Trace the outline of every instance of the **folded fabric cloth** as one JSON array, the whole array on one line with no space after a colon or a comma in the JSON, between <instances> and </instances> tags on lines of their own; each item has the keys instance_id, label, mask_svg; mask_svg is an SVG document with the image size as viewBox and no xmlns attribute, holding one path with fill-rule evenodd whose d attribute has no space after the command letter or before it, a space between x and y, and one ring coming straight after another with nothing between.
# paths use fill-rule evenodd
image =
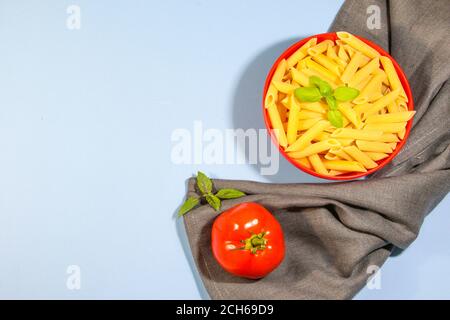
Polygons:
<instances>
[{"instance_id":1,"label":"folded fabric cloth","mask_svg":"<svg viewBox=\"0 0 450 320\"><path fill-rule=\"evenodd\" d=\"M286 258L276 270L266 277L257 281L238 278L227 273L218 264L212 255L210 243L211 226L218 213L208 206L201 206L185 215L184 221L193 256L204 284L212 299L345 299L353 297L367 282L369 266L381 266L389 256L393 247L405 248L416 238L424 218L450 190L450 84L448 80L450 75L449 57L450 53L450 12L447 0L425 1L413 1L351 0L345 2L330 29L334 31L344 30L367 38L383 46L401 65L410 82L415 101L416 113L412 131L404 148L391 163L365 180L324 184L269 184L245 181L213 180L216 188L236 188L245 192L248 196L223 202L223 210L242 202L255 201L267 207L281 223L286 237ZM367 25L367 7L377 5L381 10L381 29L368 30ZM188 189L188 195L194 195L194 180L190 179Z\"/></svg>"}]
</instances>

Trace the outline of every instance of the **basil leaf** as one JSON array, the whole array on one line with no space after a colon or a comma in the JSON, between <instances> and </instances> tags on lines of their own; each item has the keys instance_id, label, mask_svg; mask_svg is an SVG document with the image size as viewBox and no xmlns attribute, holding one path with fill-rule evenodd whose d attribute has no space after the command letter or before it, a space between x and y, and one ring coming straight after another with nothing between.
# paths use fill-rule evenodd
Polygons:
<instances>
[{"instance_id":1,"label":"basil leaf","mask_svg":"<svg viewBox=\"0 0 450 320\"><path fill-rule=\"evenodd\" d=\"M339 87L334 90L334 97L339 101L345 102L348 101L355 99L359 94L360 93L357 89L349 87L346 87L342 86L344 87Z\"/></svg>"},{"instance_id":2,"label":"basil leaf","mask_svg":"<svg viewBox=\"0 0 450 320\"><path fill-rule=\"evenodd\" d=\"M199 204L200 202L199 198L193 197L189 197L183 204L180 208L178 214L179 217L185 214L191 210Z\"/></svg>"},{"instance_id":3,"label":"basil leaf","mask_svg":"<svg viewBox=\"0 0 450 320\"><path fill-rule=\"evenodd\" d=\"M238 198L246 195L245 194L245 193L239 190L235 189L221 189L214 195L221 199L231 199Z\"/></svg>"},{"instance_id":4,"label":"basil leaf","mask_svg":"<svg viewBox=\"0 0 450 320\"><path fill-rule=\"evenodd\" d=\"M309 79L310 86L316 87L319 88L320 84L322 81L323 80L316 76L311 76Z\"/></svg>"},{"instance_id":5,"label":"basil leaf","mask_svg":"<svg viewBox=\"0 0 450 320\"><path fill-rule=\"evenodd\" d=\"M219 210L221 206L221 200L219 198L212 194L207 194L205 198L209 205L215 209L216 211L220 211Z\"/></svg>"},{"instance_id":6,"label":"basil leaf","mask_svg":"<svg viewBox=\"0 0 450 320\"><path fill-rule=\"evenodd\" d=\"M330 110L337 110L338 106L336 99L332 96L328 96L325 98Z\"/></svg>"},{"instance_id":7,"label":"basil leaf","mask_svg":"<svg viewBox=\"0 0 450 320\"><path fill-rule=\"evenodd\" d=\"M330 110L327 115L328 115L328 119L332 125L336 127L337 128L342 128L343 126L343 118L341 112L337 110Z\"/></svg>"},{"instance_id":8,"label":"basil leaf","mask_svg":"<svg viewBox=\"0 0 450 320\"><path fill-rule=\"evenodd\" d=\"M203 173L199 171L197 174L197 185L199 189L203 195L212 192L212 181Z\"/></svg>"},{"instance_id":9,"label":"basil leaf","mask_svg":"<svg viewBox=\"0 0 450 320\"><path fill-rule=\"evenodd\" d=\"M309 79L310 85L318 88L321 95L324 96L329 96L331 95L333 91L331 85L330 87L329 83L316 76L311 76Z\"/></svg>"},{"instance_id":10,"label":"basil leaf","mask_svg":"<svg viewBox=\"0 0 450 320\"><path fill-rule=\"evenodd\" d=\"M295 89L294 93L295 97L304 102L316 102L320 100L321 99L321 95L319 89L314 87L303 87Z\"/></svg>"}]
</instances>

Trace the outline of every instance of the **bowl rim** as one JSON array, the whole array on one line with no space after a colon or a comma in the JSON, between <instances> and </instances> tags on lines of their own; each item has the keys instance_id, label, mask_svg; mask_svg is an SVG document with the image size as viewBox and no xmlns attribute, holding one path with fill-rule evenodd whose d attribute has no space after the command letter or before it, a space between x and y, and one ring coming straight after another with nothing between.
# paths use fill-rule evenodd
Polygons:
<instances>
[{"instance_id":1,"label":"bowl rim","mask_svg":"<svg viewBox=\"0 0 450 320\"><path fill-rule=\"evenodd\" d=\"M361 178L369 175L381 169L389 163L401 150L408 139L412 125L413 118L408 121L405 130L404 138L399 142L394 150L387 158L377 161L378 165L377 167L370 169L365 172L351 172L337 176L327 176L320 174L315 171L304 166L287 155L287 154L278 143L269 119L267 110L264 104L266 94L276 68L282 59L285 59L292 55L295 51L312 38L318 38L318 43L328 39L334 41L338 39L336 32L327 32L329 33L316 34L300 40L289 47L278 57L270 69L265 81L262 100L262 104L264 123L273 143L277 146L279 151L283 156L287 160L294 166L306 173L322 179L346 181ZM382 48L374 43L358 35L351 33L356 37L378 51L381 55L389 58L392 62L408 99L408 111L414 111L414 104L410 86L406 76L403 70L393 57Z\"/></svg>"}]
</instances>

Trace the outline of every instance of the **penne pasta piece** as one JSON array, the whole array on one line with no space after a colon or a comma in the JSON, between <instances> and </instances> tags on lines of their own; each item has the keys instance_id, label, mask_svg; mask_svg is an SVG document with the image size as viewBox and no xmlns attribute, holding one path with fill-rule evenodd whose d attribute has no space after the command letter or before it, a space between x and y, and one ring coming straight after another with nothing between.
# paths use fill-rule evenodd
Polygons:
<instances>
[{"instance_id":1,"label":"penne pasta piece","mask_svg":"<svg viewBox=\"0 0 450 320\"><path fill-rule=\"evenodd\" d=\"M363 151L376 152L387 153L391 153L392 149L389 143L380 142L376 141L372 141L356 140L356 144L359 149L359 150Z\"/></svg>"},{"instance_id":2,"label":"penne pasta piece","mask_svg":"<svg viewBox=\"0 0 450 320\"><path fill-rule=\"evenodd\" d=\"M390 146L392 150L396 150L395 149L397 145L398 144L394 142L392 143L388 143Z\"/></svg>"},{"instance_id":3,"label":"penne pasta piece","mask_svg":"<svg viewBox=\"0 0 450 320\"><path fill-rule=\"evenodd\" d=\"M363 58L362 58L359 66L357 67L361 68L368 64L371 60L370 58L364 55L363 54Z\"/></svg>"},{"instance_id":4,"label":"penne pasta piece","mask_svg":"<svg viewBox=\"0 0 450 320\"><path fill-rule=\"evenodd\" d=\"M310 156L309 155L308 159L311 165L316 172L320 174L327 175L328 175L328 171L323 164L323 163L319 155L318 154L314 154Z\"/></svg>"},{"instance_id":5,"label":"penne pasta piece","mask_svg":"<svg viewBox=\"0 0 450 320\"><path fill-rule=\"evenodd\" d=\"M284 130L283 123L280 116L277 106L274 104L272 104L267 108L269 117L275 136L280 146L285 147L287 146L287 138Z\"/></svg>"},{"instance_id":6,"label":"penne pasta piece","mask_svg":"<svg viewBox=\"0 0 450 320\"><path fill-rule=\"evenodd\" d=\"M290 71L292 79L298 83L302 86L307 87L309 86L309 78L302 72L294 68L291 68Z\"/></svg>"},{"instance_id":7,"label":"penne pasta piece","mask_svg":"<svg viewBox=\"0 0 450 320\"><path fill-rule=\"evenodd\" d=\"M353 87L361 91L368 83L371 79L372 77L370 76L368 76L360 82Z\"/></svg>"},{"instance_id":8,"label":"penne pasta piece","mask_svg":"<svg viewBox=\"0 0 450 320\"><path fill-rule=\"evenodd\" d=\"M349 56L345 50L345 48L341 45L339 45L338 54L338 58L348 64L349 60L350 62L350 58Z\"/></svg>"},{"instance_id":9,"label":"penne pasta piece","mask_svg":"<svg viewBox=\"0 0 450 320\"><path fill-rule=\"evenodd\" d=\"M403 140L406 133L406 128L403 129L397 133L398 138L402 140Z\"/></svg>"},{"instance_id":10,"label":"penne pasta piece","mask_svg":"<svg viewBox=\"0 0 450 320\"><path fill-rule=\"evenodd\" d=\"M383 75L381 74L377 74L370 78L370 80L364 88L363 88L358 97L353 100L353 103L358 104L363 104L368 102L372 100L374 94L378 89L378 93L379 93L382 82Z\"/></svg>"},{"instance_id":11,"label":"penne pasta piece","mask_svg":"<svg viewBox=\"0 0 450 320\"><path fill-rule=\"evenodd\" d=\"M282 59L275 70L275 71L272 77L272 81L282 81L283 78L287 68L287 63L285 59Z\"/></svg>"},{"instance_id":12,"label":"penne pasta piece","mask_svg":"<svg viewBox=\"0 0 450 320\"><path fill-rule=\"evenodd\" d=\"M288 120L287 135L287 139L288 145L292 144L296 141L297 137L297 136L299 121L300 106L296 101L296 100L293 95L291 95L289 100L290 104L290 110Z\"/></svg>"},{"instance_id":13,"label":"penne pasta piece","mask_svg":"<svg viewBox=\"0 0 450 320\"><path fill-rule=\"evenodd\" d=\"M315 143L309 145L299 151L290 152L287 154L291 157L296 158L302 158L311 156L311 155L320 153L324 151L326 151L334 147L339 147L340 145L338 141L334 139L329 139Z\"/></svg>"},{"instance_id":14,"label":"penne pasta piece","mask_svg":"<svg viewBox=\"0 0 450 320\"><path fill-rule=\"evenodd\" d=\"M400 97L400 98L397 99L396 102L398 109L398 111L408 111L408 107L407 102L406 100Z\"/></svg>"},{"instance_id":15,"label":"penne pasta piece","mask_svg":"<svg viewBox=\"0 0 450 320\"><path fill-rule=\"evenodd\" d=\"M287 68L295 66L301 59L303 59L307 54L307 50L311 47L316 45L317 43L317 38L313 38L309 40L292 54L287 60Z\"/></svg>"},{"instance_id":16,"label":"penne pasta piece","mask_svg":"<svg viewBox=\"0 0 450 320\"><path fill-rule=\"evenodd\" d=\"M337 46L330 46L332 45L328 46L326 53L326 56L331 59L335 61L337 59L339 59L336 51Z\"/></svg>"},{"instance_id":17,"label":"penne pasta piece","mask_svg":"<svg viewBox=\"0 0 450 320\"><path fill-rule=\"evenodd\" d=\"M313 55L312 59L325 68L330 72L335 74L336 76L340 76L340 74L341 74L339 65L334 62L331 58L329 58L323 54L318 54L314 56Z\"/></svg>"},{"instance_id":18,"label":"penne pasta piece","mask_svg":"<svg viewBox=\"0 0 450 320\"><path fill-rule=\"evenodd\" d=\"M310 128L319 121L322 119L320 118L311 118L313 119L309 119L299 120L298 125L298 131L304 131L309 129Z\"/></svg>"},{"instance_id":19,"label":"penne pasta piece","mask_svg":"<svg viewBox=\"0 0 450 320\"><path fill-rule=\"evenodd\" d=\"M363 67L356 72L353 76L348 82L349 87L353 87L362 81L374 71L374 70L379 68L379 58L377 57L373 59Z\"/></svg>"},{"instance_id":20,"label":"penne pasta piece","mask_svg":"<svg viewBox=\"0 0 450 320\"><path fill-rule=\"evenodd\" d=\"M365 152L366 155L370 157L373 161L378 161L383 159L389 156L389 154L376 152Z\"/></svg>"},{"instance_id":21,"label":"penne pasta piece","mask_svg":"<svg viewBox=\"0 0 450 320\"><path fill-rule=\"evenodd\" d=\"M324 132L322 132L316 136L313 140L314 141L322 141L330 138L330 133Z\"/></svg>"},{"instance_id":22,"label":"penne pasta piece","mask_svg":"<svg viewBox=\"0 0 450 320\"><path fill-rule=\"evenodd\" d=\"M323 162L325 167L328 169L333 170L348 172L364 172L368 171L363 167L363 165L356 161L338 160L324 160Z\"/></svg>"},{"instance_id":23,"label":"penne pasta piece","mask_svg":"<svg viewBox=\"0 0 450 320\"><path fill-rule=\"evenodd\" d=\"M325 115L324 114L311 111L307 110L301 110L299 114L299 119L302 120L318 118L321 119L325 119Z\"/></svg>"},{"instance_id":24,"label":"penne pasta piece","mask_svg":"<svg viewBox=\"0 0 450 320\"><path fill-rule=\"evenodd\" d=\"M408 103L408 99L405 92L397 73L391 60L387 57L380 57L380 61L387 76L390 85L393 91L394 90L400 90L400 97L402 97Z\"/></svg>"},{"instance_id":25,"label":"penne pasta piece","mask_svg":"<svg viewBox=\"0 0 450 320\"><path fill-rule=\"evenodd\" d=\"M347 173L347 172L335 170L329 170L328 173L331 176L336 176L341 175Z\"/></svg>"},{"instance_id":26,"label":"penne pasta piece","mask_svg":"<svg viewBox=\"0 0 450 320\"><path fill-rule=\"evenodd\" d=\"M326 68L322 66L316 62L312 60L305 61L308 68L313 70L317 72L321 75L322 78L325 78L331 80L332 82L336 82L339 79L337 75L334 74Z\"/></svg>"},{"instance_id":27,"label":"penne pasta piece","mask_svg":"<svg viewBox=\"0 0 450 320\"><path fill-rule=\"evenodd\" d=\"M325 120L320 120L309 129L303 134L291 145L286 149L286 152L298 151L303 149L318 135L329 125L329 122Z\"/></svg>"},{"instance_id":28,"label":"penne pasta piece","mask_svg":"<svg viewBox=\"0 0 450 320\"><path fill-rule=\"evenodd\" d=\"M277 102L278 98L278 91L273 84L270 84L265 98L265 103L264 103L266 108L270 105Z\"/></svg>"},{"instance_id":29,"label":"penne pasta piece","mask_svg":"<svg viewBox=\"0 0 450 320\"><path fill-rule=\"evenodd\" d=\"M366 169L370 169L374 168L378 166L379 165L375 162L367 155L355 146L347 146L349 147L344 147L344 149L343 150L355 160L361 163Z\"/></svg>"},{"instance_id":30,"label":"penne pasta piece","mask_svg":"<svg viewBox=\"0 0 450 320\"><path fill-rule=\"evenodd\" d=\"M404 122L408 121L414 116L415 112L416 111L400 111L402 112L397 112L384 114L380 115L373 115L367 116L365 123L367 124L372 123L391 123Z\"/></svg>"},{"instance_id":31,"label":"penne pasta piece","mask_svg":"<svg viewBox=\"0 0 450 320\"><path fill-rule=\"evenodd\" d=\"M325 40L312 47L308 49L307 48L307 53L312 56L325 52L327 50L328 46L332 46L334 45L333 41L329 40Z\"/></svg>"},{"instance_id":32,"label":"penne pasta piece","mask_svg":"<svg viewBox=\"0 0 450 320\"><path fill-rule=\"evenodd\" d=\"M363 60L363 55L359 51L355 53L355 54L351 59L341 76L341 80L346 84L351 80L357 71L359 65L360 65L362 58Z\"/></svg>"},{"instance_id":33,"label":"penne pasta piece","mask_svg":"<svg viewBox=\"0 0 450 320\"><path fill-rule=\"evenodd\" d=\"M343 160L340 157L335 154L334 154L329 151L324 155L324 159L329 160Z\"/></svg>"},{"instance_id":34,"label":"penne pasta piece","mask_svg":"<svg viewBox=\"0 0 450 320\"><path fill-rule=\"evenodd\" d=\"M393 113L398 112L400 111L397 105L396 101L392 101L392 102L388 104L387 108L389 113Z\"/></svg>"},{"instance_id":35,"label":"penne pasta piece","mask_svg":"<svg viewBox=\"0 0 450 320\"><path fill-rule=\"evenodd\" d=\"M301 109L315 112L320 113L326 113L328 110L328 108L324 103L320 102L302 102L301 104L300 102Z\"/></svg>"},{"instance_id":36,"label":"penne pasta piece","mask_svg":"<svg viewBox=\"0 0 450 320\"><path fill-rule=\"evenodd\" d=\"M384 132L385 133L398 133L402 131L405 127L406 126L406 122L402 122L400 123L374 123L366 124L363 129L364 130L379 130Z\"/></svg>"},{"instance_id":37,"label":"penne pasta piece","mask_svg":"<svg viewBox=\"0 0 450 320\"><path fill-rule=\"evenodd\" d=\"M328 152L335 154L342 159L350 161L353 161L353 159L345 152L343 148L338 148L340 149L330 149L330 151Z\"/></svg>"},{"instance_id":38,"label":"penne pasta piece","mask_svg":"<svg viewBox=\"0 0 450 320\"><path fill-rule=\"evenodd\" d=\"M342 32L337 32L337 34L338 38L347 44L348 44L353 48L361 52L370 58L373 58L378 57L381 55L376 50L371 47L361 40L357 38L353 35L347 32L340 31Z\"/></svg>"},{"instance_id":39,"label":"penne pasta piece","mask_svg":"<svg viewBox=\"0 0 450 320\"><path fill-rule=\"evenodd\" d=\"M333 89L336 89L339 85L331 79L330 79L313 69L307 67L303 69L301 69L301 73L302 72L308 76L308 78L311 76L317 76L322 79L327 81Z\"/></svg>"},{"instance_id":40,"label":"penne pasta piece","mask_svg":"<svg viewBox=\"0 0 450 320\"><path fill-rule=\"evenodd\" d=\"M312 167L309 160L307 159L309 158L302 158L298 159L293 159L293 160L301 165L310 169L312 169Z\"/></svg>"},{"instance_id":41,"label":"penne pasta piece","mask_svg":"<svg viewBox=\"0 0 450 320\"><path fill-rule=\"evenodd\" d=\"M297 87L289 83L280 81L276 81L272 80L272 83L278 91L287 94L292 94L293 92Z\"/></svg>"},{"instance_id":42,"label":"penne pasta piece","mask_svg":"<svg viewBox=\"0 0 450 320\"><path fill-rule=\"evenodd\" d=\"M382 75L382 83L387 87L389 87L389 82L386 74L384 70L380 68L379 68L375 70L374 69L373 75L377 75L378 74ZM380 60L381 62L381 58L380 56Z\"/></svg>"},{"instance_id":43,"label":"penne pasta piece","mask_svg":"<svg viewBox=\"0 0 450 320\"><path fill-rule=\"evenodd\" d=\"M383 133L383 135L376 141L385 142L398 142L399 140L396 134L390 133Z\"/></svg>"},{"instance_id":44,"label":"penne pasta piece","mask_svg":"<svg viewBox=\"0 0 450 320\"><path fill-rule=\"evenodd\" d=\"M332 138L339 138L356 139L360 140L377 141L381 137L383 133L382 130L362 130L347 128L337 128L331 135Z\"/></svg>"},{"instance_id":45,"label":"penne pasta piece","mask_svg":"<svg viewBox=\"0 0 450 320\"><path fill-rule=\"evenodd\" d=\"M375 101L371 107L365 111L363 113L362 119L364 119L365 120L368 115L376 114L379 111L397 98L400 92L398 89L391 92L379 99Z\"/></svg>"},{"instance_id":46,"label":"penne pasta piece","mask_svg":"<svg viewBox=\"0 0 450 320\"><path fill-rule=\"evenodd\" d=\"M338 109L354 126L358 129L362 128L363 124L357 113L352 108L350 103L342 102L338 104Z\"/></svg>"}]
</instances>

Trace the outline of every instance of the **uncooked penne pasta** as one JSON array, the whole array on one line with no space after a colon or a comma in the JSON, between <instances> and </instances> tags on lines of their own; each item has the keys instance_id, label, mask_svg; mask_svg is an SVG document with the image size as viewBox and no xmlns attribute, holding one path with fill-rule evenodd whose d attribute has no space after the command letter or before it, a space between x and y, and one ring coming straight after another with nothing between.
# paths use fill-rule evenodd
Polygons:
<instances>
[{"instance_id":1,"label":"uncooked penne pasta","mask_svg":"<svg viewBox=\"0 0 450 320\"><path fill-rule=\"evenodd\" d=\"M383 159L389 156L389 154L376 152L365 152L366 155L370 157L373 161L378 161Z\"/></svg>"},{"instance_id":2,"label":"uncooked penne pasta","mask_svg":"<svg viewBox=\"0 0 450 320\"><path fill-rule=\"evenodd\" d=\"M310 156L309 155L308 159L310 163L313 168L317 173L326 175L328 174L328 170L325 167L319 155L318 154L314 154Z\"/></svg>"},{"instance_id":3,"label":"uncooked penne pasta","mask_svg":"<svg viewBox=\"0 0 450 320\"><path fill-rule=\"evenodd\" d=\"M375 101L371 107L368 110L364 111L363 119L365 120L365 119L368 115L375 114L379 111L397 98L400 92L400 90L398 89L391 92L379 99Z\"/></svg>"},{"instance_id":4,"label":"uncooked penne pasta","mask_svg":"<svg viewBox=\"0 0 450 320\"><path fill-rule=\"evenodd\" d=\"M290 70L292 79L296 82L305 87L309 86L309 79L307 75L306 75L302 72L294 68L291 68Z\"/></svg>"},{"instance_id":5,"label":"uncooked penne pasta","mask_svg":"<svg viewBox=\"0 0 450 320\"><path fill-rule=\"evenodd\" d=\"M312 59L325 68L330 72L335 74L336 76L340 76L340 74L341 74L339 65L334 62L331 58L329 58L323 54L318 54L314 56L313 55Z\"/></svg>"},{"instance_id":6,"label":"uncooked penne pasta","mask_svg":"<svg viewBox=\"0 0 450 320\"><path fill-rule=\"evenodd\" d=\"M326 168L332 170L342 171L347 172L365 172L367 171L362 164L356 161L338 160L324 160L323 162Z\"/></svg>"},{"instance_id":7,"label":"uncooked penne pasta","mask_svg":"<svg viewBox=\"0 0 450 320\"><path fill-rule=\"evenodd\" d=\"M290 101L290 105L288 121L287 134L287 139L288 145L292 144L296 141L299 121L300 106L296 101L296 100L293 95L291 95L289 101Z\"/></svg>"},{"instance_id":8,"label":"uncooked penne pasta","mask_svg":"<svg viewBox=\"0 0 450 320\"><path fill-rule=\"evenodd\" d=\"M353 76L348 82L349 87L353 87L357 84L362 81L374 71L374 70L379 68L379 58L377 57L373 59L363 67L356 72Z\"/></svg>"},{"instance_id":9,"label":"uncooked penne pasta","mask_svg":"<svg viewBox=\"0 0 450 320\"><path fill-rule=\"evenodd\" d=\"M345 152L343 148L338 148L340 149L330 149L330 151L329 152L334 154L341 158L342 159L350 161L353 161L353 159Z\"/></svg>"},{"instance_id":10,"label":"uncooked penne pasta","mask_svg":"<svg viewBox=\"0 0 450 320\"><path fill-rule=\"evenodd\" d=\"M311 118L313 119L309 119L299 120L298 123L298 131L302 131L307 130L310 128L319 121L322 119L320 118Z\"/></svg>"},{"instance_id":11,"label":"uncooked penne pasta","mask_svg":"<svg viewBox=\"0 0 450 320\"><path fill-rule=\"evenodd\" d=\"M306 110L319 113L326 113L328 110L328 106L323 103L319 102L304 102L300 103L301 110Z\"/></svg>"},{"instance_id":12,"label":"uncooked penne pasta","mask_svg":"<svg viewBox=\"0 0 450 320\"><path fill-rule=\"evenodd\" d=\"M344 149L343 150L355 160L361 163L366 169L370 169L374 168L378 166L378 164L374 161L367 155L355 146L347 146L349 147L344 147Z\"/></svg>"},{"instance_id":13,"label":"uncooked penne pasta","mask_svg":"<svg viewBox=\"0 0 450 320\"><path fill-rule=\"evenodd\" d=\"M352 78L355 74L356 73L360 63L363 58L363 55L359 52L357 52L351 59L340 78L343 82L347 84Z\"/></svg>"},{"instance_id":14,"label":"uncooked penne pasta","mask_svg":"<svg viewBox=\"0 0 450 320\"><path fill-rule=\"evenodd\" d=\"M376 141L372 141L356 140L356 144L359 150L363 151L376 152L387 153L391 153L392 151L391 147L389 143L380 142Z\"/></svg>"},{"instance_id":15,"label":"uncooked penne pasta","mask_svg":"<svg viewBox=\"0 0 450 320\"><path fill-rule=\"evenodd\" d=\"M275 70L275 71L272 77L272 81L282 81L283 78L287 68L287 63L285 59L282 59Z\"/></svg>"},{"instance_id":16,"label":"uncooked penne pasta","mask_svg":"<svg viewBox=\"0 0 450 320\"><path fill-rule=\"evenodd\" d=\"M333 73L326 68L316 62L312 60L305 61L308 68L313 70L317 72L321 75L322 78L328 79L333 82L335 82L339 80L338 76Z\"/></svg>"},{"instance_id":17,"label":"uncooked penne pasta","mask_svg":"<svg viewBox=\"0 0 450 320\"><path fill-rule=\"evenodd\" d=\"M348 44L353 48L362 53L370 58L374 58L380 56L380 54L374 49L361 40L357 38L353 35L347 32L340 31L342 32L337 32L337 35L339 39Z\"/></svg>"},{"instance_id":18,"label":"uncooked penne pasta","mask_svg":"<svg viewBox=\"0 0 450 320\"><path fill-rule=\"evenodd\" d=\"M368 102L371 101L374 94L377 90L379 91L382 83L383 75L381 74L377 74L370 78L370 80L364 88L363 88L358 97L352 101L356 104L363 104ZM381 95L381 92L377 92L380 93Z\"/></svg>"},{"instance_id":19,"label":"uncooked penne pasta","mask_svg":"<svg viewBox=\"0 0 450 320\"><path fill-rule=\"evenodd\" d=\"M374 170L385 163L399 146L406 135L406 127L415 114L408 102L408 98L399 73L390 57L382 55L358 37L343 31L337 33L338 40L324 40L319 42L319 38L312 38L293 51L291 55L279 61L271 78L263 101L272 134L291 161L300 167L311 169L321 175L341 179L355 176L348 173L363 173ZM340 96L330 92L336 99L337 112L331 113L334 102L330 99L325 86L320 80L329 84L333 90L347 86L356 90L342 90ZM311 88L317 86L319 90L296 90L300 88ZM345 95L354 96L348 102Z\"/></svg>"},{"instance_id":20,"label":"uncooked penne pasta","mask_svg":"<svg viewBox=\"0 0 450 320\"><path fill-rule=\"evenodd\" d=\"M273 84L270 84L270 85L266 94L265 101L264 105L265 105L266 109L269 105L276 103L278 99L278 91Z\"/></svg>"},{"instance_id":21,"label":"uncooked penne pasta","mask_svg":"<svg viewBox=\"0 0 450 320\"><path fill-rule=\"evenodd\" d=\"M278 91L287 94L292 94L293 92L297 87L289 83L280 81L272 81L272 83Z\"/></svg>"},{"instance_id":22,"label":"uncooked penne pasta","mask_svg":"<svg viewBox=\"0 0 450 320\"><path fill-rule=\"evenodd\" d=\"M391 60L387 57L380 57L380 61L387 76L389 83L393 90L400 90L400 97L401 97L407 101L408 101L408 99L405 92L397 73Z\"/></svg>"},{"instance_id":23,"label":"uncooked penne pasta","mask_svg":"<svg viewBox=\"0 0 450 320\"><path fill-rule=\"evenodd\" d=\"M338 108L338 109L354 126L358 129L362 128L363 124L359 116L353 109L349 103L339 103Z\"/></svg>"},{"instance_id":24,"label":"uncooked penne pasta","mask_svg":"<svg viewBox=\"0 0 450 320\"><path fill-rule=\"evenodd\" d=\"M316 45L311 47L312 48L307 49L307 53L312 56L325 52L330 45L334 45L333 41L329 40L325 40Z\"/></svg>"},{"instance_id":25,"label":"uncooked penne pasta","mask_svg":"<svg viewBox=\"0 0 450 320\"><path fill-rule=\"evenodd\" d=\"M332 138L339 138L356 139L360 140L377 141L382 136L383 132L382 130L363 130L347 128L337 128L331 135Z\"/></svg>"},{"instance_id":26,"label":"uncooked penne pasta","mask_svg":"<svg viewBox=\"0 0 450 320\"><path fill-rule=\"evenodd\" d=\"M384 132L385 133L396 133L400 132L405 128L406 124L407 123L403 122L401 123L374 123L366 124L363 129L364 130L379 130Z\"/></svg>"},{"instance_id":27,"label":"uncooked penne pasta","mask_svg":"<svg viewBox=\"0 0 450 320\"><path fill-rule=\"evenodd\" d=\"M302 158L300 159L293 159L293 160L301 165L306 167L310 169L312 169L312 167L309 160L307 159L309 158Z\"/></svg>"},{"instance_id":28,"label":"uncooked penne pasta","mask_svg":"<svg viewBox=\"0 0 450 320\"><path fill-rule=\"evenodd\" d=\"M309 40L292 54L287 60L287 65L288 67L292 67L294 66L302 59L307 55L307 50L311 47L316 45L317 43L317 38L313 38Z\"/></svg>"},{"instance_id":29,"label":"uncooked penne pasta","mask_svg":"<svg viewBox=\"0 0 450 320\"><path fill-rule=\"evenodd\" d=\"M286 147L286 152L298 151L303 149L319 134L328 126L329 126L329 122L325 120L321 120L315 124L303 134L291 145L287 148Z\"/></svg>"},{"instance_id":30,"label":"uncooked penne pasta","mask_svg":"<svg viewBox=\"0 0 450 320\"><path fill-rule=\"evenodd\" d=\"M390 113L379 115L371 115L367 116L365 123L369 124L370 123L388 123L405 122L409 120L414 116L415 112L416 111L401 111L403 112L398 112Z\"/></svg>"},{"instance_id":31,"label":"uncooked penne pasta","mask_svg":"<svg viewBox=\"0 0 450 320\"><path fill-rule=\"evenodd\" d=\"M280 146L285 147L287 146L287 138L284 130L283 123L282 121L279 113L276 104L272 104L267 108L270 121L274 130L274 133Z\"/></svg>"},{"instance_id":32,"label":"uncooked penne pasta","mask_svg":"<svg viewBox=\"0 0 450 320\"><path fill-rule=\"evenodd\" d=\"M338 141L334 139L329 139L327 140L326 140L311 144L304 148L299 151L291 152L289 154L290 157L295 158L302 158L306 157L326 151L334 147L339 147L340 145Z\"/></svg>"}]
</instances>

